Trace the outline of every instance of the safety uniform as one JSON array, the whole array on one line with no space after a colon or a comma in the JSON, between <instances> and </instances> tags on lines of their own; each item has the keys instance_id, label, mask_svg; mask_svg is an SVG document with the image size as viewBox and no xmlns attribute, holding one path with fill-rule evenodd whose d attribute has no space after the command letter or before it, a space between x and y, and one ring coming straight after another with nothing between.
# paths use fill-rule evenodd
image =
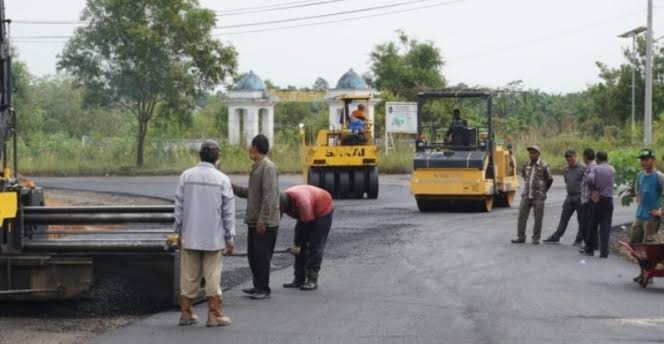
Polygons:
<instances>
[{"instance_id":1,"label":"safety uniform","mask_svg":"<svg viewBox=\"0 0 664 344\"><path fill-rule=\"evenodd\" d=\"M599 246L600 257L608 257L610 232L614 207L613 202L613 189L615 174L615 169L606 162L603 162L592 169L587 176L591 192L596 192L600 195L597 201L591 200L592 206L592 214L590 220L590 225L588 230L585 248L585 252L589 255L595 254L593 253Z\"/></svg>"},{"instance_id":2,"label":"safety uniform","mask_svg":"<svg viewBox=\"0 0 664 344\"><path fill-rule=\"evenodd\" d=\"M517 233L518 240L525 240L526 236L526 228L530 210L534 208L534 224L532 241L539 241L541 237L542 225L546 197L553 180L550 170L549 165L540 159L535 162L530 162L522 168L521 175L525 182L525 187L522 196L519 211Z\"/></svg>"},{"instance_id":3,"label":"safety uniform","mask_svg":"<svg viewBox=\"0 0 664 344\"><path fill-rule=\"evenodd\" d=\"M582 217L582 209L581 196L583 180L586 170L586 166L577 162L574 166L566 166L563 172L564 180L566 185L567 195L563 203L560 220L556 232L551 236L558 241L564 234L572 216L576 211L579 226L575 240L575 242L580 242L583 240Z\"/></svg>"}]
</instances>

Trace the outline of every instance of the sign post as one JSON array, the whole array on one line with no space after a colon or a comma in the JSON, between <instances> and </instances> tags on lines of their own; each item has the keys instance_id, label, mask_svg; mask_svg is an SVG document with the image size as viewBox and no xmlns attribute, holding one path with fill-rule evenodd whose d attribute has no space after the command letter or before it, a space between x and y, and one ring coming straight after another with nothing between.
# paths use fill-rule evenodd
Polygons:
<instances>
[{"instance_id":1,"label":"sign post","mask_svg":"<svg viewBox=\"0 0 664 344\"><path fill-rule=\"evenodd\" d=\"M394 143L391 134L417 134L417 102L386 102L385 115L385 148L386 154L389 154L390 149L394 149ZM390 140L392 144L390 148Z\"/></svg>"}]
</instances>

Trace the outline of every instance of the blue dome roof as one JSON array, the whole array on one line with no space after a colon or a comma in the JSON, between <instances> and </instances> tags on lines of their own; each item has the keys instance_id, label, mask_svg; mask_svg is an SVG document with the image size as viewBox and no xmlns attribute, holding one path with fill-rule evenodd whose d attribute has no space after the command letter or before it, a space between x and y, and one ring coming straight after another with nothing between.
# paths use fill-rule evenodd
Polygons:
<instances>
[{"instance_id":1,"label":"blue dome roof","mask_svg":"<svg viewBox=\"0 0 664 344\"><path fill-rule=\"evenodd\" d=\"M253 71L249 71L249 73L246 73L237 83L234 88L234 90L262 91L266 89L265 84L261 78L256 75Z\"/></svg>"},{"instance_id":2,"label":"blue dome roof","mask_svg":"<svg viewBox=\"0 0 664 344\"><path fill-rule=\"evenodd\" d=\"M343 75L339 80L336 86L336 89L341 89L362 90L368 90L369 88L363 78L352 69L351 69Z\"/></svg>"}]
</instances>

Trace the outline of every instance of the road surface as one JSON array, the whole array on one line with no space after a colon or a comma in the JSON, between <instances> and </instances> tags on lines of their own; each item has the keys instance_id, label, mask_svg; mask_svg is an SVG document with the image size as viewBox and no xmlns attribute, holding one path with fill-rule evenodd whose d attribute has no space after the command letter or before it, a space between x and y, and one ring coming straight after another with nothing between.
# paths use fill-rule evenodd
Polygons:
<instances>
[{"instance_id":1,"label":"road surface","mask_svg":"<svg viewBox=\"0 0 664 344\"><path fill-rule=\"evenodd\" d=\"M630 281L638 269L620 257L612 255L607 260L581 256L571 245L577 226L574 222L560 245L512 245L509 241L515 234L517 209L496 209L491 213L419 213L409 192L407 176L381 176L380 199L338 201L318 291L308 292L281 289L278 285L292 279L290 268L277 269L272 275L273 295L269 301L254 301L243 297L238 287L224 293L226 312L235 321L231 327L210 329L200 326L184 328L176 326L178 315L176 311L160 313L93 339L93 343L459 343L661 343L664 339L664 282L657 281L645 291ZM170 198L174 189L175 177L135 178L42 178L37 181L45 186L119 192ZM557 222L564 193L562 181L557 178L548 200L545 214L544 235L552 233ZM630 222L634 209L616 206L613 224ZM283 221L280 241L287 244L292 238L292 222ZM300 182L299 177L281 177L284 186ZM195 309L205 319L205 304ZM247 177L234 177L243 183ZM247 231L238 225L239 232Z\"/></svg>"}]
</instances>

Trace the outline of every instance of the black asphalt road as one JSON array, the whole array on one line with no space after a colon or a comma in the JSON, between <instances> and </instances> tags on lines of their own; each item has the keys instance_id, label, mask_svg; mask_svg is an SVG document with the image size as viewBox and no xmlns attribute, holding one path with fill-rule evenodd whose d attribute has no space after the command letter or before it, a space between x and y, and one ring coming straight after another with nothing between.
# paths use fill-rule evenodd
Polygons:
<instances>
[{"instance_id":1,"label":"black asphalt road","mask_svg":"<svg viewBox=\"0 0 664 344\"><path fill-rule=\"evenodd\" d=\"M312 293L277 288L277 284L291 279L291 269L281 269L272 274L274 289L272 299L258 302L244 298L236 287L225 294L226 311L235 322L230 328L208 329L201 326L186 328L176 326L177 312L161 313L94 339L94 343L468 343L658 343L664 342L664 281L657 281L645 291L630 281L638 269L620 257L612 256L605 260L581 256L570 245L576 230L575 224L559 246L512 245L508 242L515 234L517 209L496 209L491 213L419 213L409 192L407 176L381 176L381 192L378 200L338 201L331 235L321 276L321 289ZM44 186L118 192L170 198L174 188L175 177L151 177L147 178L42 178L37 181ZM550 194L545 215L545 235L552 233L557 222L565 188L558 178ZM632 217L634 209L617 206L613 223L627 223ZM280 243L287 243L291 240L292 222L283 221ZM282 177L283 186L300 182L299 177ZM204 304L197 307L198 315L205 317Z\"/></svg>"}]
</instances>

